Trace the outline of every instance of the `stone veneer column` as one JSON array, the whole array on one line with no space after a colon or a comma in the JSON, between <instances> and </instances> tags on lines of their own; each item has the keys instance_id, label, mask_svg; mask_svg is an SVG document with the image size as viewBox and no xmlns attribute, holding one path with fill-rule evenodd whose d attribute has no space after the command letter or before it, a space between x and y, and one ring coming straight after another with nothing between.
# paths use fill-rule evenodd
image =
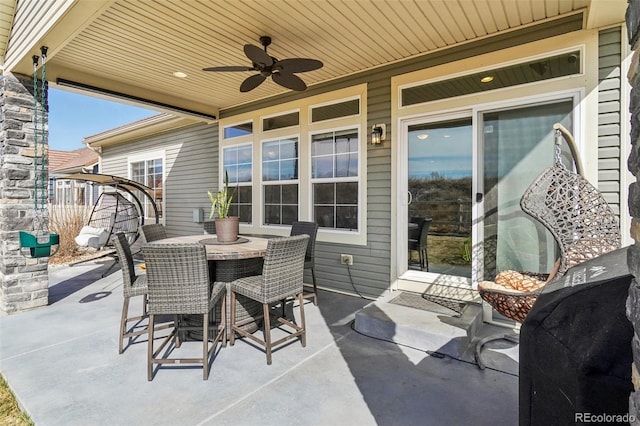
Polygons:
<instances>
[{"instance_id":1,"label":"stone veneer column","mask_svg":"<svg viewBox=\"0 0 640 426\"><path fill-rule=\"evenodd\" d=\"M7 73L0 78L0 166L0 311L11 313L48 305L48 258L32 258L23 256L20 251L19 230L31 231L34 214L34 121L33 77ZM48 129L48 114L45 114L44 129Z\"/></svg>"},{"instance_id":2,"label":"stone veneer column","mask_svg":"<svg viewBox=\"0 0 640 426\"><path fill-rule=\"evenodd\" d=\"M629 413L635 417L630 423L636 426L640 425L640 288L638 282L640 278L640 184L638 180L640 176L640 53L639 47L640 31L640 0L629 0L626 15L626 20L628 35L631 47L635 51L628 73L628 78L632 88L630 97L631 129L630 141L632 145L631 151L628 161L628 167L630 171L636 178L636 182L631 184L629 188L629 209L632 220L630 233L635 242L628 250L628 263L630 271L635 277L631 285L627 302L627 316L631 321L635 331L633 339L633 356L632 375L635 391L631 393Z\"/></svg>"}]
</instances>

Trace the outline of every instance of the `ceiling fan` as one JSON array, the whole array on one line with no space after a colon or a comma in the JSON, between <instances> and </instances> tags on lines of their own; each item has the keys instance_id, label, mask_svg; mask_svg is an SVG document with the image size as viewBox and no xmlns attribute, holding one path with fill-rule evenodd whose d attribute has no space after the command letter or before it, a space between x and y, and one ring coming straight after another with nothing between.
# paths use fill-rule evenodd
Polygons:
<instances>
[{"instance_id":1,"label":"ceiling fan","mask_svg":"<svg viewBox=\"0 0 640 426\"><path fill-rule=\"evenodd\" d=\"M256 88L270 76L274 82L286 88L297 91L304 91L307 87L304 81L293 73L299 73L313 71L322 67L323 63L319 60L303 58L294 58L279 60L271 56L267 52L267 48L271 43L271 37L267 36L261 36L259 40L264 50L257 46L250 44L244 45L244 53L252 62L252 66L225 66L204 68L203 71L224 72L249 71L257 71L258 74L253 75L244 80L240 87L240 92L247 92Z\"/></svg>"}]
</instances>

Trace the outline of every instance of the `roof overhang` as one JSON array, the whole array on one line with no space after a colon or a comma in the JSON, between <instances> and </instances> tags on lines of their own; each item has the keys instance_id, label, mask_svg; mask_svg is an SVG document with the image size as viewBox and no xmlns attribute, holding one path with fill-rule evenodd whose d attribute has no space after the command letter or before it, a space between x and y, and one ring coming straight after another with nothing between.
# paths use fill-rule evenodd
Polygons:
<instances>
[{"instance_id":1,"label":"roof overhang","mask_svg":"<svg viewBox=\"0 0 640 426\"><path fill-rule=\"evenodd\" d=\"M350 0L286 1L249 0L238 2L223 0L167 2L153 2L149 0L50 0L17 2L4 65L6 71L29 75L33 72L32 56L40 54L40 46L48 46L46 77L54 88L57 82L72 82L76 86L72 90L136 105L142 104L160 111L193 113L200 121L218 117L220 111L290 92L269 80L250 92L239 93L240 83L252 74L248 72L203 72L201 68L226 65L251 65L242 50L245 44L258 45L259 35L270 35L273 40L268 53L277 58L305 57L319 59L325 64L321 69L300 74L307 85L312 86L474 41L507 33L578 13L584 16L583 29L595 29L624 24L627 0L488 0L354 1ZM173 75L177 70L188 74L184 79Z\"/></svg>"},{"instance_id":2,"label":"roof overhang","mask_svg":"<svg viewBox=\"0 0 640 426\"><path fill-rule=\"evenodd\" d=\"M176 116L166 113L162 113L133 122L123 126L117 127L101 133L85 137L83 141L88 146L93 149L100 149L106 146L111 146L141 138L146 136L153 135L181 128L198 122L198 120L180 116Z\"/></svg>"}]
</instances>

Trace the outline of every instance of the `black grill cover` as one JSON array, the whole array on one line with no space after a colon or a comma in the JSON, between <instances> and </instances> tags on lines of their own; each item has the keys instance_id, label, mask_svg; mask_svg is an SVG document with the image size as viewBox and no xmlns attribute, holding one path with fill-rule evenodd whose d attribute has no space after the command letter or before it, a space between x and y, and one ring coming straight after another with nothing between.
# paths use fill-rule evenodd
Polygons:
<instances>
[{"instance_id":1,"label":"black grill cover","mask_svg":"<svg viewBox=\"0 0 640 426\"><path fill-rule=\"evenodd\" d=\"M522 325L520 334L519 377L519 422L521 426L530 425L544 426L582 424L580 413L616 415L626 415L629 410L629 395L633 388L631 381L632 345L633 329L625 314L625 305L632 277L628 272L626 247L573 267L563 276L547 284Z\"/></svg>"}]
</instances>

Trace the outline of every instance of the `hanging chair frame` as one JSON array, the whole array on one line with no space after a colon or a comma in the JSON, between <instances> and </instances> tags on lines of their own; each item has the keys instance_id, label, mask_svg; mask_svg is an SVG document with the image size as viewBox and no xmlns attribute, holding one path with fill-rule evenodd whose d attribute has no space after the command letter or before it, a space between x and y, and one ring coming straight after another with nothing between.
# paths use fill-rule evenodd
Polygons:
<instances>
[{"instance_id":1,"label":"hanging chair frame","mask_svg":"<svg viewBox=\"0 0 640 426\"><path fill-rule=\"evenodd\" d=\"M132 198L126 202L134 203L137 211L138 226L135 233L132 237L128 236L129 243L132 244L139 238L139 229L145 222L144 208L142 202L135 192L138 191L143 194L152 207L155 219L155 224L159 222L157 205L153 197L153 189L145 185L135 181L117 176L104 174L81 173L66 175L62 176L58 179L65 179L89 182L102 186L113 188L114 192L102 192L94 204L88 225L90 225L99 203L106 194L113 196L116 194L122 195L121 191L127 194ZM113 235L111 235L116 224L114 219L114 223L109 226L107 239L104 245L109 245ZM118 202L116 197L116 204Z\"/></svg>"},{"instance_id":2,"label":"hanging chair frame","mask_svg":"<svg viewBox=\"0 0 640 426\"><path fill-rule=\"evenodd\" d=\"M619 248L621 244L619 225L616 216L598 190L585 179L576 144L571 134L561 124L557 123L553 127L556 133L555 154L554 164L543 171L529 186L524 192L520 202L521 209L544 226L553 236L560 250L560 257L550 277L545 280L539 278L539 285L529 289L519 288L511 282L508 286L496 285L488 280L479 284L479 292L481 297L502 315L517 322L523 322L544 286L549 280L561 277L570 267ZM570 171L562 162L560 154L560 137L564 138L571 150L576 171Z\"/></svg>"},{"instance_id":3,"label":"hanging chair frame","mask_svg":"<svg viewBox=\"0 0 640 426\"><path fill-rule=\"evenodd\" d=\"M93 247L99 249L107 246L111 247L113 238L117 232L123 232L128 243L133 244L139 236L139 228L145 222L139 204L127 199L125 195L116 189L102 192L94 204L92 211L86 226L82 228L81 233L76 238L76 243L81 246Z\"/></svg>"},{"instance_id":4,"label":"hanging chair frame","mask_svg":"<svg viewBox=\"0 0 640 426\"><path fill-rule=\"evenodd\" d=\"M58 179L67 179L93 183L102 186L110 187L117 191L122 191L129 195L134 203L137 207L139 213L138 217L139 221L136 233L130 244L132 244L138 239L140 234L139 230L145 221L144 209L140 198L136 195L136 191L140 191L152 207L155 219L155 223L159 223L158 212L158 208L154 198L154 190L147 186L136 181L112 175L93 173L77 173L75 174L63 175ZM119 260L116 255L114 261L111 265L102 275L104 277L113 269ZM108 244L112 237L110 228L106 244ZM99 200L97 199L93 206L94 210Z\"/></svg>"},{"instance_id":5,"label":"hanging chair frame","mask_svg":"<svg viewBox=\"0 0 640 426\"><path fill-rule=\"evenodd\" d=\"M147 186L136 181L113 175L93 173L78 173L60 176L58 179L64 180L67 179L94 183L103 186L111 187L117 190L122 190L131 196L132 200L136 203L141 214L142 222L140 226L144 225L144 210L143 205L139 197L135 195L135 191L140 191L145 197L152 207L154 212L155 222L158 223L158 208L154 198L154 190Z\"/></svg>"}]
</instances>

